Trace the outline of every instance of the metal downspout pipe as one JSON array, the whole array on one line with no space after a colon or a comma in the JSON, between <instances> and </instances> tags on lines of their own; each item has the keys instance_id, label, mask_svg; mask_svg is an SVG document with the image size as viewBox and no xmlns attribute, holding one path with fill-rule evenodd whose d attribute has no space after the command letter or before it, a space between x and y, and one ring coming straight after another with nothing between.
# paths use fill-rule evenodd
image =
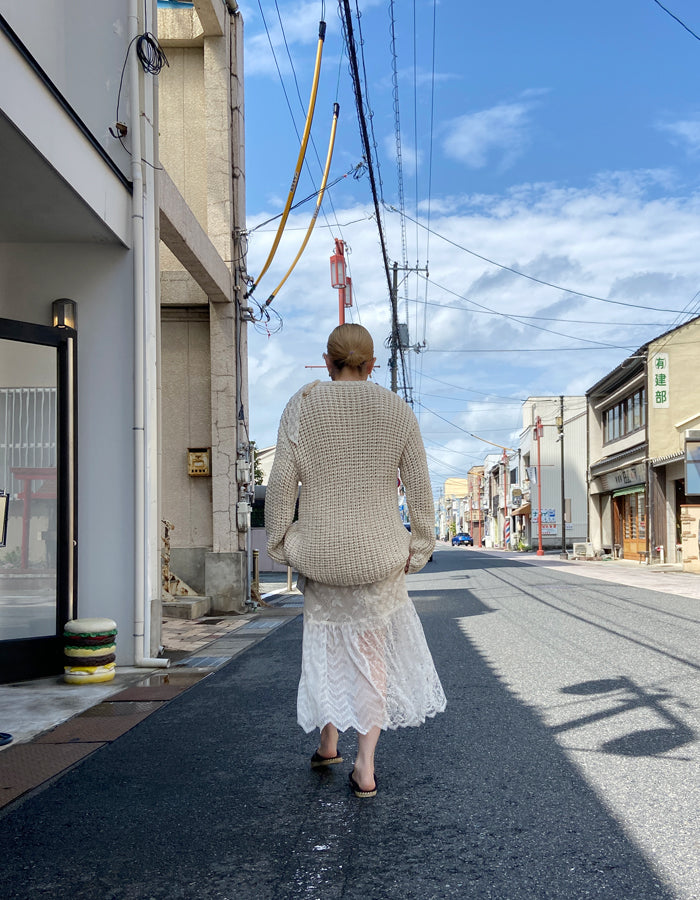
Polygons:
<instances>
[{"instance_id":1,"label":"metal downspout pipe","mask_svg":"<svg viewBox=\"0 0 700 900\"><path fill-rule=\"evenodd\" d=\"M148 553L146 542L146 508L145 405L144 324L145 306L144 187L143 183L139 78L138 58L133 51L129 72L132 202L132 236L134 315L134 407L133 424L134 460L134 662L137 667L164 668L169 666L169 659L151 658L146 655L150 650L150 608L146 588L146 572ZM139 34L138 0L129 0L129 46Z\"/></svg>"}]
</instances>

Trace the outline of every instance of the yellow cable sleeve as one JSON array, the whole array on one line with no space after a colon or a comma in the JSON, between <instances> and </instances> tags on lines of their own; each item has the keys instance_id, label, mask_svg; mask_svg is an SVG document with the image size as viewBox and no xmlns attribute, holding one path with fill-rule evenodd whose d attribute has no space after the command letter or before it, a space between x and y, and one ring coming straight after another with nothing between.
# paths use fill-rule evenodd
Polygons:
<instances>
[{"instance_id":1,"label":"yellow cable sleeve","mask_svg":"<svg viewBox=\"0 0 700 900\"><path fill-rule=\"evenodd\" d=\"M322 52L325 37L326 23L321 21L319 27L319 35L313 81L306 122L294 175L283 214L271 249L267 259L251 290L254 290L269 267L273 259L280 242L284 228L286 224L295 194L304 160L314 114L319 81Z\"/></svg>"},{"instance_id":2,"label":"yellow cable sleeve","mask_svg":"<svg viewBox=\"0 0 700 900\"><path fill-rule=\"evenodd\" d=\"M334 108L331 132L325 166L322 181L317 198L315 210L313 214L305 236L300 248L288 271L275 289L266 301L265 306L269 305L289 277L303 253L307 245L310 238L319 214L326 187L332 159L339 112L339 104L335 103Z\"/></svg>"}]
</instances>

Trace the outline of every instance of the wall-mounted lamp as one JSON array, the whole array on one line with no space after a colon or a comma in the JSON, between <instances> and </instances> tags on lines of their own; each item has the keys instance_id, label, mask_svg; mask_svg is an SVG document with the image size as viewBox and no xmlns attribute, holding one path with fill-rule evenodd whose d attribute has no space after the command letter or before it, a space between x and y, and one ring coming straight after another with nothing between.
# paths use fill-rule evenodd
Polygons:
<instances>
[{"instance_id":1,"label":"wall-mounted lamp","mask_svg":"<svg viewBox=\"0 0 700 900\"><path fill-rule=\"evenodd\" d=\"M75 301L65 298L61 298L53 301L52 306L52 319L54 327L76 329L77 315L77 305Z\"/></svg>"}]
</instances>

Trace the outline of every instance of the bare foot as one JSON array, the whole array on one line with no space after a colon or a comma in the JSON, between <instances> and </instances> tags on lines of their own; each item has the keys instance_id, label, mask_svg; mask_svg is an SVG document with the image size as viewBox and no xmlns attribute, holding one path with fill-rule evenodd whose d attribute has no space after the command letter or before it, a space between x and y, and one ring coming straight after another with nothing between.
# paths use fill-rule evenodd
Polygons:
<instances>
[{"instance_id":1,"label":"bare foot","mask_svg":"<svg viewBox=\"0 0 700 900\"><path fill-rule=\"evenodd\" d=\"M352 772L352 776L359 788L363 791L370 791L375 790L376 786L374 771L360 771L356 765Z\"/></svg>"},{"instance_id":2,"label":"bare foot","mask_svg":"<svg viewBox=\"0 0 700 900\"><path fill-rule=\"evenodd\" d=\"M337 750L338 738L338 731L332 724L328 724L321 730L318 753L322 756L328 759L335 758L338 754Z\"/></svg>"}]
</instances>

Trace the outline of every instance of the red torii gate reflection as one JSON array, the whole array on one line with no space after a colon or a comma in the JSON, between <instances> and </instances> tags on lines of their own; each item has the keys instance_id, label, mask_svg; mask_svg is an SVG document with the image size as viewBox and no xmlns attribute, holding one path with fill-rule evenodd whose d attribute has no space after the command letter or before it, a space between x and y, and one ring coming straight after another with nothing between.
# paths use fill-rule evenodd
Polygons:
<instances>
[{"instance_id":1,"label":"red torii gate reflection","mask_svg":"<svg viewBox=\"0 0 700 900\"><path fill-rule=\"evenodd\" d=\"M31 507L32 500L47 499L55 500L57 496L56 487L57 472L55 467L44 468L14 467L9 470L14 478L21 482L23 486L17 497L23 501L22 524L21 570L27 571L29 567L29 550ZM32 491L32 484L35 480L43 483L37 492Z\"/></svg>"}]
</instances>

